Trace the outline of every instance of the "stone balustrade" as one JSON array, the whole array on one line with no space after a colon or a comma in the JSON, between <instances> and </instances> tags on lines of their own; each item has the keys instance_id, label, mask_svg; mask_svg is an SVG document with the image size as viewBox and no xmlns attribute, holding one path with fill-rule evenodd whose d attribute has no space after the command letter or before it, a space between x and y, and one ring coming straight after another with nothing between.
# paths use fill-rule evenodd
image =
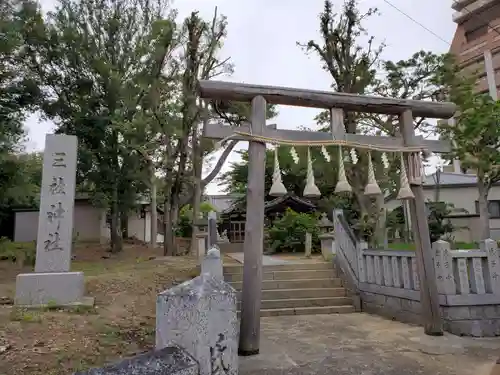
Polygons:
<instances>
[{"instance_id":1,"label":"stone balustrade","mask_svg":"<svg viewBox=\"0 0 500 375\"><path fill-rule=\"evenodd\" d=\"M441 240L433 243L432 247L439 299L445 329L451 333L473 336L500 336L500 259L496 242L490 239L481 242L480 249L468 250L452 250L449 243ZM341 211L336 211L334 216L336 256L335 261L343 273L354 294L360 297L362 310L376 313L406 322L420 323L421 308L420 303L420 284L417 269L417 261L414 251L375 250L367 249L366 244L357 240L343 219Z\"/></svg>"}]
</instances>

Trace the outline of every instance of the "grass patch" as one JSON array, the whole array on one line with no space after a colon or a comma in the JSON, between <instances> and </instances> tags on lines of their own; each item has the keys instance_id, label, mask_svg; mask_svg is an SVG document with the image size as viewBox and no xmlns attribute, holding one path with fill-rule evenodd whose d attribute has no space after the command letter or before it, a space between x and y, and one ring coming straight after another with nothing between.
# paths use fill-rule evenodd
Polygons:
<instances>
[{"instance_id":1,"label":"grass patch","mask_svg":"<svg viewBox=\"0 0 500 375\"><path fill-rule=\"evenodd\" d=\"M95 307L81 305L69 307L59 306L53 302L41 309L11 308L0 309L0 342L16 348L0 359L0 374L33 375L64 375L113 362L121 358L131 356L154 348L155 324L155 308L157 294L173 285L196 277L200 272L197 259L186 257L170 257L159 260L151 260L152 257L162 257L162 249L150 250L144 246L125 246L124 253L108 255L106 247L93 248L86 244L86 248L77 248L72 269L86 272L86 295L95 298ZM25 268L15 268L10 261L0 262L0 296L10 296L15 290L15 278L18 272L30 272Z\"/></svg>"},{"instance_id":2,"label":"grass patch","mask_svg":"<svg viewBox=\"0 0 500 375\"><path fill-rule=\"evenodd\" d=\"M10 315L10 319L11 321L28 323L40 323L42 322L42 318L41 313L42 312L34 310L30 310L23 308L15 308L11 311Z\"/></svg>"}]
</instances>

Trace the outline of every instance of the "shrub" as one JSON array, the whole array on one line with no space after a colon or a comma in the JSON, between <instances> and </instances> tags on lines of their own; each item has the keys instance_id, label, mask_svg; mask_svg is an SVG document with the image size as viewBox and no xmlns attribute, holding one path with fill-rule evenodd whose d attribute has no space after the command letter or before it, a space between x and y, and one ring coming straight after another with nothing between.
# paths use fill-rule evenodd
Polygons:
<instances>
[{"instance_id":1,"label":"shrub","mask_svg":"<svg viewBox=\"0 0 500 375\"><path fill-rule=\"evenodd\" d=\"M177 237L190 238L192 234L192 209L190 205L186 205L180 210L179 217L178 221L176 226L175 233ZM200 205L200 211L205 217L207 213L212 211L216 211L215 207L208 202L202 202Z\"/></svg>"},{"instance_id":2,"label":"shrub","mask_svg":"<svg viewBox=\"0 0 500 375\"><path fill-rule=\"evenodd\" d=\"M305 248L305 237L307 232L312 233L312 252L320 251L318 219L316 214L298 213L288 208L284 215L273 222L271 227L267 229L268 240L272 250L275 252L303 252Z\"/></svg>"},{"instance_id":3,"label":"shrub","mask_svg":"<svg viewBox=\"0 0 500 375\"><path fill-rule=\"evenodd\" d=\"M34 266L36 257L36 249L35 242L29 242L23 243L17 242L13 242L3 236L0 240L0 260L15 262L22 262L23 265L27 265Z\"/></svg>"}]
</instances>

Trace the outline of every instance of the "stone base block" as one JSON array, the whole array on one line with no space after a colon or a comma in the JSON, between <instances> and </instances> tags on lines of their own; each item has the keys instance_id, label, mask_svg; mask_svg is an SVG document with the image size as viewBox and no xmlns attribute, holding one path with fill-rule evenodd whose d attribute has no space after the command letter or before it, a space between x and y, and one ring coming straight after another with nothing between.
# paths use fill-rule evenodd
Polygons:
<instances>
[{"instance_id":1,"label":"stone base block","mask_svg":"<svg viewBox=\"0 0 500 375\"><path fill-rule=\"evenodd\" d=\"M16 281L16 286L15 305L31 307L41 307L47 305L54 305L63 306L84 304L85 305L93 304L93 299L84 299L84 276L83 272L63 272L59 273L34 273L18 274Z\"/></svg>"}]
</instances>

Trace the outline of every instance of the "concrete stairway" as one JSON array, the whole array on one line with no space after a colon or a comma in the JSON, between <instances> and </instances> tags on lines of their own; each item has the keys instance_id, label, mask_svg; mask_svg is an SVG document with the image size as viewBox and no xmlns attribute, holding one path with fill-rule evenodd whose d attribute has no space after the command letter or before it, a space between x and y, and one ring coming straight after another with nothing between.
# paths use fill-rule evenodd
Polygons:
<instances>
[{"instance_id":1,"label":"concrete stairway","mask_svg":"<svg viewBox=\"0 0 500 375\"><path fill-rule=\"evenodd\" d=\"M301 264L263 265L263 276L262 295L261 316L297 315L316 314L347 313L354 312L351 298L346 296L346 291L342 286L341 280L335 276L335 271L330 263L313 263ZM224 278L237 290L241 292L243 276L243 265L224 266Z\"/></svg>"}]
</instances>

